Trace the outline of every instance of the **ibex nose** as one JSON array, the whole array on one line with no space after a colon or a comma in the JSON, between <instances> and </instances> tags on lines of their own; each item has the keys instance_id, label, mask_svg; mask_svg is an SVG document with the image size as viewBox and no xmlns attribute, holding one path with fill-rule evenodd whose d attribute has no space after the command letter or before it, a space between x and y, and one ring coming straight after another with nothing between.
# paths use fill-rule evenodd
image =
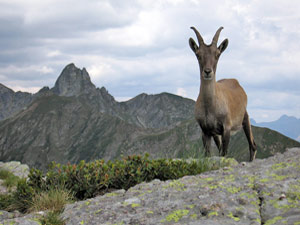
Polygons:
<instances>
[{"instance_id":1,"label":"ibex nose","mask_svg":"<svg viewBox=\"0 0 300 225\"><path fill-rule=\"evenodd\" d=\"M205 75L209 75L212 71L211 69L207 68L205 70L204 68L204 72L207 74Z\"/></svg>"}]
</instances>

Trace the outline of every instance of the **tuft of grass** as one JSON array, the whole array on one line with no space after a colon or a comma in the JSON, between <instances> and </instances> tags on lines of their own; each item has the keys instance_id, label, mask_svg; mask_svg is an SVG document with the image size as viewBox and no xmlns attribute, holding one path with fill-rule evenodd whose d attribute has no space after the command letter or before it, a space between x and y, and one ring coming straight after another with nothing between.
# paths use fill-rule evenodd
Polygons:
<instances>
[{"instance_id":1,"label":"tuft of grass","mask_svg":"<svg viewBox=\"0 0 300 225\"><path fill-rule=\"evenodd\" d=\"M60 217L60 213L54 212L48 212L50 213L46 213L48 214L44 216L39 220L42 225L65 225L65 221Z\"/></svg>"},{"instance_id":2,"label":"tuft of grass","mask_svg":"<svg viewBox=\"0 0 300 225\"><path fill-rule=\"evenodd\" d=\"M11 172L7 170L3 169L0 169L0 179L1 179L5 180L8 176L9 178L9 176Z\"/></svg>"},{"instance_id":3,"label":"tuft of grass","mask_svg":"<svg viewBox=\"0 0 300 225\"><path fill-rule=\"evenodd\" d=\"M4 210L7 211L12 204L13 204L14 200L12 195L10 194L0 194L0 210Z\"/></svg>"},{"instance_id":4,"label":"tuft of grass","mask_svg":"<svg viewBox=\"0 0 300 225\"><path fill-rule=\"evenodd\" d=\"M10 189L11 188L16 186L20 178L16 176L11 172L7 170L3 169L0 169L0 179L4 180L3 185L8 188Z\"/></svg>"},{"instance_id":5,"label":"tuft of grass","mask_svg":"<svg viewBox=\"0 0 300 225\"><path fill-rule=\"evenodd\" d=\"M41 193L36 193L33 197L31 201L31 206L28 210L29 212L44 211L48 210L52 211L56 213L62 212L66 204L71 202L73 198L71 192L65 189L59 188L54 188L47 191L39 192Z\"/></svg>"}]
</instances>

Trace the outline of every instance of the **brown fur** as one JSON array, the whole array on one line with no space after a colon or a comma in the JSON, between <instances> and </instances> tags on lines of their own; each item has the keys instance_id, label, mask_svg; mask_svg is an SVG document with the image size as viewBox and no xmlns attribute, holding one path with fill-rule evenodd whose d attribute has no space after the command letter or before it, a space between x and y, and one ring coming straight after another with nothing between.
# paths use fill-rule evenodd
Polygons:
<instances>
[{"instance_id":1,"label":"brown fur","mask_svg":"<svg viewBox=\"0 0 300 225\"><path fill-rule=\"evenodd\" d=\"M256 145L253 138L248 114L246 110L247 102L247 95L236 79L223 79L216 82L216 70L219 57L226 48L228 44L228 40L226 38L217 48L217 43L221 28L216 32L212 44L208 45L204 44L202 37L196 29L192 28L195 32L199 43L199 48L191 37L189 41L190 46L196 55L199 63L201 80L200 91L195 107L195 117L202 130L202 138L205 149L206 156L210 156L210 146L211 138L212 136L219 150L220 155L226 156L231 133L243 128L249 144L250 157L250 161L255 160L256 150Z\"/></svg>"}]
</instances>

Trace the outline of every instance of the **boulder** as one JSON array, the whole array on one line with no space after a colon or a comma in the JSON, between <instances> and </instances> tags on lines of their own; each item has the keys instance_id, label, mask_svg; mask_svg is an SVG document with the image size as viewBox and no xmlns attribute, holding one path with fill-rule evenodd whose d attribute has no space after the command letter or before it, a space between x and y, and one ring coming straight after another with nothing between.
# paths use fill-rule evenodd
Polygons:
<instances>
[{"instance_id":1,"label":"boulder","mask_svg":"<svg viewBox=\"0 0 300 225\"><path fill-rule=\"evenodd\" d=\"M16 176L20 177L21 178L27 177L29 173L29 169L28 165L24 164L19 163L21 162L16 161L13 161L9 162L5 162L7 163L1 162L0 163L0 169L2 169L7 170L11 172Z\"/></svg>"}]
</instances>

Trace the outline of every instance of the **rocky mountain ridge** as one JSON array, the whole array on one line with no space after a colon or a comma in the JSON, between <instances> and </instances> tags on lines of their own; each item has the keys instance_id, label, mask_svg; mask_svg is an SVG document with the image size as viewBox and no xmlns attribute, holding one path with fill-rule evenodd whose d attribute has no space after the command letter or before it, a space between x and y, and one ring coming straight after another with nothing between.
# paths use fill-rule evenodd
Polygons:
<instances>
[{"instance_id":1,"label":"rocky mountain ridge","mask_svg":"<svg viewBox=\"0 0 300 225\"><path fill-rule=\"evenodd\" d=\"M112 115L117 117L125 121L144 128L159 128L174 127L177 123L190 118L193 116L193 109L194 101L182 97L167 93L163 93L154 95L141 94L130 100L125 102L117 102L111 94L103 87L99 89L91 82L90 77L85 68L81 70L72 63L64 68L57 80L53 88L43 87L38 93L34 94L19 92L15 92L5 86L0 84L0 97L8 100L0 102L0 115L3 113L2 120L7 118L22 110L31 104L35 100L42 97L56 95L63 97L78 97L85 98L87 102L95 111ZM7 109L9 105L17 105L14 111L12 112ZM20 104L13 103L16 101L16 97L10 97L18 95ZM5 95L3 90L1 93L1 87L9 93ZM28 96L32 97L27 100ZM5 97L9 94L9 98Z\"/></svg>"},{"instance_id":2,"label":"rocky mountain ridge","mask_svg":"<svg viewBox=\"0 0 300 225\"><path fill-rule=\"evenodd\" d=\"M24 92L15 92L0 83L0 121L9 117L17 113L32 102L34 98L32 94Z\"/></svg>"},{"instance_id":3,"label":"rocky mountain ridge","mask_svg":"<svg viewBox=\"0 0 300 225\"><path fill-rule=\"evenodd\" d=\"M104 87L96 88L91 82L86 69L79 70L74 64L69 64L62 72L53 88L45 87L32 96L31 103L22 109L16 114L0 122L0 160L7 161L16 160L41 169L46 169L48 164L52 161L56 161L60 163L75 163L81 160L89 161L97 158L112 159L120 157L120 155L141 154L148 152L154 157L180 158L185 157L198 157L203 147L200 136L201 132L193 117L194 101L178 96L166 93L154 95L141 94L126 102L117 102ZM300 146L298 142L289 139L276 132L266 129L253 127L254 135L259 149L257 157L267 157L288 147ZM239 132L231 138L229 154L239 160L248 160L249 155L247 142L243 133Z\"/></svg>"}]
</instances>

